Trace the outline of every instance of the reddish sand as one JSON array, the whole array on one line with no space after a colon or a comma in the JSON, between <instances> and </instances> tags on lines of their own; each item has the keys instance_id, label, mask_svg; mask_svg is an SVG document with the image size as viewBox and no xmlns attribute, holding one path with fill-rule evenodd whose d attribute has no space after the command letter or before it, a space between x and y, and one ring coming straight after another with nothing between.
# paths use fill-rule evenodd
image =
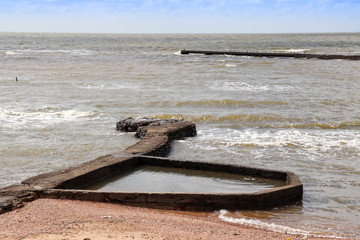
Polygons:
<instances>
[{"instance_id":1,"label":"reddish sand","mask_svg":"<svg viewBox=\"0 0 360 240\"><path fill-rule=\"evenodd\" d=\"M131 207L114 204L86 202L80 201L60 200L41 199L28 203L25 207L0 215L0 239L5 240L25 239L30 240L76 240L133 239L229 239L263 240L266 239L272 240L277 239L287 240L306 239L325 239L325 238L297 235L291 235L283 233L276 233L268 230L260 229L224 222L219 219L217 214L192 213L188 213Z\"/></svg>"}]
</instances>

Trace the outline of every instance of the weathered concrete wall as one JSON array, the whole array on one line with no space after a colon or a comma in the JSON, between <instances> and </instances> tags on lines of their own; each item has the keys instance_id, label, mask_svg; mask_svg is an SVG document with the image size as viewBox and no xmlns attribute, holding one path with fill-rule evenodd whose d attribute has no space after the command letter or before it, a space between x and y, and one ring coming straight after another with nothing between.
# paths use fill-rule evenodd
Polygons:
<instances>
[{"instance_id":1,"label":"weathered concrete wall","mask_svg":"<svg viewBox=\"0 0 360 240\"><path fill-rule=\"evenodd\" d=\"M257 52L247 52L225 51L214 51L192 50L187 50L183 49L182 51L181 49L181 54L194 54L215 55L229 55L242 56L263 57L267 57L272 58L276 57L289 58L301 58L310 59L314 58L318 59L327 60L341 59L348 60L360 60L360 55L336 55L316 54L294 53L279 53Z\"/></svg>"}]
</instances>

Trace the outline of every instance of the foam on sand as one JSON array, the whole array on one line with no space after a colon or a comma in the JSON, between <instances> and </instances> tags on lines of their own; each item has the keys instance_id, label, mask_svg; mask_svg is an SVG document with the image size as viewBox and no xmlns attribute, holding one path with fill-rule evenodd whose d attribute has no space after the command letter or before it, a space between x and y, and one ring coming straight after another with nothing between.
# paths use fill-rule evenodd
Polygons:
<instances>
[{"instance_id":1,"label":"foam on sand","mask_svg":"<svg viewBox=\"0 0 360 240\"><path fill-rule=\"evenodd\" d=\"M240 218L236 218L225 216L229 212L226 210L220 210L220 213L219 218L224 221L232 223L244 225L263 229L267 229L273 231L281 233L292 234L298 234L309 235L309 232L302 230L284 226L275 224L273 223L269 223L257 220L251 219Z\"/></svg>"}]
</instances>

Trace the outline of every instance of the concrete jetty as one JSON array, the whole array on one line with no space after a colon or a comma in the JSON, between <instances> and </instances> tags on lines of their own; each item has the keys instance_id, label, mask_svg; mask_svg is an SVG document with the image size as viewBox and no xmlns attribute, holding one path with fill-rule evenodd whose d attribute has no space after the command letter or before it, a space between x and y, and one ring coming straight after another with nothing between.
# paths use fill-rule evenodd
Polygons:
<instances>
[{"instance_id":1,"label":"concrete jetty","mask_svg":"<svg viewBox=\"0 0 360 240\"><path fill-rule=\"evenodd\" d=\"M264 209L293 203L302 200L303 186L297 176L291 172L277 171L243 166L189 161L181 161L160 157L168 154L171 148L171 141L196 136L196 127L194 123L184 121L152 119L145 118L141 119L128 118L120 121L116 124L116 129L120 131L133 131L140 141L134 145L129 147L122 152L106 155L89 162L62 170L43 174L24 180L21 184L8 187L0 190L0 213L8 211L23 206L25 202L41 198L69 199L117 203L134 206L164 209L199 211L211 211L221 209ZM208 171L220 173L229 173L271 179L284 182L282 186L254 193L228 193L189 193L173 192L157 193L135 192L108 192L85 190L88 186L92 186L104 179L114 176L142 165L147 165Z\"/></svg>"},{"instance_id":2,"label":"concrete jetty","mask_svg":"<svg viewBox=\"0 0 360 240\"><path fill-rule=\"evenodd\" d=\"M248 52L226 51L217 51L195 50L186 50L184 49L179 52L184 55L191 54L216 55L223 55L246 56L256 57L281 58L294 58L311 59L334 60L334 59L351 60L360 60L360 55L337 55L317 54L295 53L280 53L272 52L274 53L266 52Z\"/></svg>"}]
</instances>

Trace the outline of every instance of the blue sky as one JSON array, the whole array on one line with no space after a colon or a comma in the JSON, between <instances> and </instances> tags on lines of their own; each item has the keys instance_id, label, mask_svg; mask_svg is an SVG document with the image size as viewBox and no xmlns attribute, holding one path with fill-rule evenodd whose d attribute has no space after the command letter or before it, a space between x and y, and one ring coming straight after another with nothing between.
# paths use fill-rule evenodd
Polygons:
<instances>
[{"instance_id":1,"label":"blue sky","mask_svg":"<svg viewBox=\"0 0 360 240\"><path fill-rule=\"evenodd\" d=\"M0 0L1 4L0 15L0 32L78 32L111 33L272 33L295 32L360 32L360 0L116 0Z\"/></svg>"}]
</instances>

